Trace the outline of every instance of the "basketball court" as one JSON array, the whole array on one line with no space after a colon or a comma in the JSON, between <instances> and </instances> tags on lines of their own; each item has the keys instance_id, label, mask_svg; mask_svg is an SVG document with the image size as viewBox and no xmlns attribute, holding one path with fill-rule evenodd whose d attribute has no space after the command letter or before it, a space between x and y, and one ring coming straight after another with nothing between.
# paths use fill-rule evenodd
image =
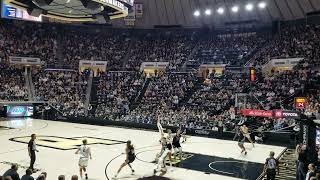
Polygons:
<instances>
[{"instance_id":1,"label":"basketball court","mask_svg":"<svg viewBox=\"0 0 320 180\"><path fill-rule=\"evenodd\" d=\"M131 140L135 147L136 159L132 164L136 174L132 175L128 166L122 170L117 179L130 180L141 179L153 176L154 163L155 155L160 151L159 136L158 132L112 127L89 125L41 120L29 118L27 119L7 119L0 122L0 139L1 143L0 154L0 172L6 171L12 163L16 163L20 166L19 171L20 176L24 174L25 170L29 165L29 159L27 149L27 144L32 133L37 134L38 153L35 168L39 169L48 173L48 180L55 180L60 175L66 175L66 179L70 179L73 174L79 175L78 168L78 163L79 155L75 154L76 148L80 145L83 138L86 138L91 147L93 158L89 163L88 170L89 179L95 180L112 179L120 165L125 159L124 150L126 141ZM277 156L286 149L285 147L257 144L253 149L250 143L244 144L248 151L247 155L241 154L236 141L231 141L192 136L182 146L185 153L182 160L175 160L164 176L168 179L181 180L206 180L219 179L223 180L242 179L256 179L261 173L264 162L270 151L274 151Z\"/></svg>"}]
</instances>

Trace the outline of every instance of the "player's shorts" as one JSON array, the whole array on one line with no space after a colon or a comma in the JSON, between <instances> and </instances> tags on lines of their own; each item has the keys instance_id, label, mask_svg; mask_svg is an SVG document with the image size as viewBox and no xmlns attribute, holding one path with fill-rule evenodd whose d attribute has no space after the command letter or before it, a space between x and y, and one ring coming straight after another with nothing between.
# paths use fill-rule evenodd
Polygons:
<instances>
[{"instance_id":1,"label":"player's shorts","mask_svg":"<svg viewBox=\"0 0 320 180\"><path fill-rule=\"evenodd\" d=\"M245 138L244 138L238 141L239 146L240 145L243 145L245 141Z\"/></svg>"},{"instance_id":2,"label":"player's shorts","mask_svg":"<svg viewBox=\"0 0 320 180\"><path fill-rule=\"evenodd\" d=\"M181 148L181 147L180 143L174 143L173 146L175 148Z\"/></svg>"},{"instance_id":3,"label":"player's shorts","mask_svg":"<svg viewBox=\"0 0 320 180\"><path fill-rule=\"evenodd\" d=\"M179 147L174 147L174 152L176 153L177 152L181 152L182 150L181 146Z\"/></svg>"},{"instance_id":4,"label":"player's shorts","mask_svg":"<svg viewBox=\"0 0 320 180\"><path fill-rule=\"evenodd\" d=\"M89 159L87 158L80 158L79 161L79 167L84 167L84 168L88 166L88 163Z\"/></svg>"},{"instance_id":5,"label":"player's shorts","mask_svg":"<svg viewBox=\"0 0 320 180\"><path fill-rule=\"evenodd\" d=\"M161 167L164 167L165 166L165 162L166 158L170 152L170 150L166 149L161 155L159 158L158 163Z\"/></svg>"},{"instance_id":6,"label":"player's shorts","mask_svg":"<svg viewBox=\"0 0 320 180\"><path fill-rule=\"evenodd\" d=\"M131 155L128 156L129 163L128 161L129 164L133 162L135 160L135 156Z\"/></svg>"},{"instance_id":7,"label":"player's shorts","mask_svg":"<svg viewBox=\"0 0 320 180\"><path fill-rule=\"evenodd\" d=\"M243 133L244 137L249 138L251 138L250 135L251 134L244 134Z\"/></svg>"}]
</instances>

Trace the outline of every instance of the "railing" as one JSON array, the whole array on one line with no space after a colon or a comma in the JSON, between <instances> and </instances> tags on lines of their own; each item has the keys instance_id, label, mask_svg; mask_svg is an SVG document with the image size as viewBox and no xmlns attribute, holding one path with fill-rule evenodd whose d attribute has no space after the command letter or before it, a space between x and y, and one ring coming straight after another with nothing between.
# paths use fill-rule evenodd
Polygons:
<instances>
[{"instance_id":1,"label":"railing","mask_svg":"<svg viewBox=\"0 0 320 180\"><path fill-rule=\"evenodd\" d=\"M30 85L28 75L28 70L26 66L24 73L25 83L25 87L27 87L28 95L28 100L32 100L33 99Z\"/></svg>"},{"instance_id":2,"label":"railing","mask_svg":"<svg viewBox=\"0 0 320 180\"><path fill-rule=\"evenodd\" d=\"M49 106L58 112L62 115L64 115L64 113L63 112L59 110L51 104L49 102L48 104Z\"/></svg>"},{"instance_id":3,"label":"railing","mask_svg":"<svg viewBox=\"0 0 320 180\"><path fill-rule=\"evenodd\" d=\"M85 107L85 115L88 115L88 110L90 102L91 91L92 87L93 75L93 71L90 71L90 73L87 86L86 93L86 100L84 105Z\"/></svg>"},{"instance_id":4,"label":"railing","mask_svg":"<svg viewBox=\"0 0 320 180\"><path fill-rule=\"evenodd\" d=\"M29 68L28 74L28 78L31 92L32 96L32 100L35 100L36 96L35 86L34 86L31 73L32 73L30 69Z\"/></svg>"},{"instance_id":5,"label":"railing","mask_svg":"<svg viewBox=\"0 0 320 180\"><path fill-rule=\"evenodd\" d=\"M263 46L262 47L264 48L259 49L245 64L244 66L247 67L252 65L250 64L252 64L254 59L256 59L259 55L260 57L261 53L263 53L266 49L270 47L272 45L265 45L269 42L265 42L267 43Z\"/></svg>"},{"instance_id":6,"label":"railing","mask_svg":"<svg viewBox=\"0 0 320 180\"><path fill-rule=\"evenodd\" d=\"M189 55L188 55L187 59L184 63L182 67L183 70L186 70L186 68L188 61L192 58L194 54L198 51L200 42L198 38L196 45L193 47L193 48Z\"/></svg>"},{"instance_id":7,"label":"railing","mask_svg":"<svg viewBox=\"0 0 320 180\"><path fill-rule=\"evenodd\" d=\"M132 37L130 41L128 49L127 48L125 56L121 59L121 60L123 64L122 63L122 68L125 69L127 63L130 56L131 49L134 43L136 43L136 39Z\"/></svg>"},{"instance_id":8,"label":"railing","mask_svg":"<svg viewBox=\"0 0 320 180\"><path fill-rule=\"evenodd\" d=\"M133 103L130 104L135 104L138 100L141 95L142 91L144 90L146 85L147 85L147 83L150 79L147 77L145 77L145 80L143 85L139 92L137 93L136 97L133 102Z\"/></svg>"},{"instance_id":9,"label":"railing","mask_svg":"<svg viewBox=\"0 0 320 180\"><path fill-rule=\"evenodd\" d=\"M287 150L289 148L285 148L279 155L276 159L279 161L280 159ZM266 175L266 171L263 171L257 179L258 180L262 180Z\"/></svg>"}]
</instances>

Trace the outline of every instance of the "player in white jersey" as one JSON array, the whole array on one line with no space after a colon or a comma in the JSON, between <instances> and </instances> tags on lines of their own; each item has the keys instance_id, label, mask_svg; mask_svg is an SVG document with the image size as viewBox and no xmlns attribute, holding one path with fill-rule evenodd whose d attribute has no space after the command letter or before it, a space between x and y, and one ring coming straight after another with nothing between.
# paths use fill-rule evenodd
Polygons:
<instances>
[{"instance_id":1,"label":"player in white jersey","mask_svg":"<svg viewBox=\"0 0 320 180\"><path fill-rule=\"evenodd\" d=\"M80 172L81 179L83 176L83 171L85 174L85 179L88 179L88 176L86 172L86 169L88 165L89 158L92 159L91 151L89 146L87 144L87 140L85 139L81 142L83 142L83 146L82 144L78 149L75 154L80 154L79 164Z\"/></svg>"},{"instance_id":2,"label":"player in white jersey","mask_svg":"<svg viewBox=\"0 0 320 180\"><path fill-rule=\"evenodd\" d=\"M162 173L161 175L165 174L167 172L166 163L166 158L169 156L171 156L172 146L171 142L168 142L166 138L164 137L162 137L161 140L161 144L162 146L159 159L158 160L157 164L154 170L154 174L155 174L159 171L163 172Z\"/></svg>"},{"instance_id":3,"label":"player in white jersey","mask_svg":"<svg viewBox=\"0 0 320 180\"><path fill-rule=\"evenodd\" d=\"M158 116L157 119L157 125L160 135L160 139L159 141L161 145L162 145L162 143L163 138L165 138L166 142L168 142L172 143L172 141L173 135L171 130L169 129L167 129L167 134L165 134L163 128L161 124L160 116ZM161 147L160 153L157 153L156 156L155 161L158 162L159 158L162 154L164 152L163 150L163 146L162 146ZM170 166L172 166L171 150L171 148L168 156L170 161Z\"/></svg>"}]
</instances>

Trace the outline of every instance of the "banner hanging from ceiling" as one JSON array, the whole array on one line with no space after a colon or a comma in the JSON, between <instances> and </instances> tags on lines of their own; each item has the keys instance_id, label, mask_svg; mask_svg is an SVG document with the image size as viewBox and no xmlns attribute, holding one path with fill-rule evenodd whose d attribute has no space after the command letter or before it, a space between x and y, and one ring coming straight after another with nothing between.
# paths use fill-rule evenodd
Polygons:
<instances>
[{"instance_id":1,"label":"banner hanging from ceiling","mask_svg":"<svg viewBox=\"0 0 320 180\"><path fill-rule=\"evenodd\" d=\"M135 6L136 14L136 18L142 18L143 14L143 4L141 3L136 3Z\"/></svg>"},{"instance_id":2,"label":"banner hanging from ceiling","mask_svg":"<svg viewBox=\"0 0 320 180\"><path fill-rule=\"evenodd\" d=\"M129 9L128 16L124 17L124 22L126 26L133 26L135 25L136 15L135 7L134 5L131 9L130 11Z\"/></svg>"}]
</instances>

